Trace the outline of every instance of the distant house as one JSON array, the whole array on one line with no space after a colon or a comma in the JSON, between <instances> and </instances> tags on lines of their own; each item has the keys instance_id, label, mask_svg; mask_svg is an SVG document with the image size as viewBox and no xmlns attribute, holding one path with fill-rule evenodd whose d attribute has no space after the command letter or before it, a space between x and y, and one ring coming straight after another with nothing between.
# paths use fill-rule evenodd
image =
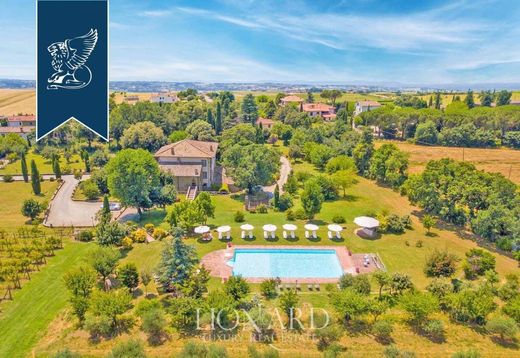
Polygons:
<instances>
[{"instance_id":1,"label":"distant house","mask_svg":"<svg viewBox=\"0 0 520 358\"><path fill-rule=\"evenodd\" d=\"M3 126L5 127L0 127L0 136L4 136L8 134L13 133L17 134L23 138L27 138L28 135L35 130L35 127L19 126L20 127L10 126Z\"/></svg>"},{"instance_id":2,"label":"distant house","mask_svg":"<svg viewBox=\"0 0 520 358\"><path fill-rule=\"evenodd\" d=\"M310 117L314 117L319 116L323 117L326 120L332 120L336 118L335 109L336 107L321 103L306 103L301 105L301 111L308 113Z\"/></svg>"},{"instance_id":3,"label":"distant house","mask_svg":"<svg viewBox=\"0 0 520 358\"><path fill-rule=\"evenodd\" d=\"M217 181L216 174L216 154L218 147L218 143L214 142L205 142L186 139L181 141L163 146L155 153L155 157L158 162L161 169L174 175L176 179L176 187L179 192L195 192L200 189L208 189L211 185Z\"/></svg>"},{"instance_id":4,"label":"distant house","mask_svg":"<svg viewBox=\"0 0 520 358\"><path fill-rule=\"evenodd\" d=\"M293 103L299 105L302 103L303 103L303 99L298 96L294 95L289 95L285 97L283 97L280 101L281 105L283 106Z\"/></svg>"},{"instance_id":5,"label":"distant house","mask_svg":"<svg viewBox=\"0 0 520 358\"><path fill-rule=\"evenodd\" d=\"M263 129L264 128L271 129L272 127L276 122L276 121L267 118L263 118L259 117L256 122L256 125L259 126L261 125Z\"/></svg>"},{"instance_id":6,"label":"distant house","mask_svg":"<svg viewBox=\"0 0 520 358\"><path fill-rule=\"evenodd\" d=\"M123 101L126 103L130 104L134 104L138 102L139 102L140 99L138 95L128 95L124 97Z\"/></svg>"},{"instance_id":7,"label":"distant house","mask_svg":"<svg viewBox=\"0 0 520 358\"><path fill-rule=\"evenodd\" d=\"M8 127L35 127L36 125L36 117L33 115L23 115L19 116L10 116L6 117Z\"/></svg>"},{"instance_id":8,"label":"distant house","mask_svg":"<svg viewBox=\"0 0 520 358\"><path fill-rule=\"evenodd\" d=\"M173 103L178 101L178 98L176 94L172 93L159 93L155 94L152 94L150 98L150 102L155 103Z\"/></svg>"},{"instance_id":9,"label":"distant house","mask_svg":"<svg viewBox=\"0 0 520 358\"><path fill-rule=\"evenodd\" d=\"M510 105L520 106L520 101L516 100L513 101L512 99L510 102Z\"/></svg>"},{"instance_id":10,"label":"distant house","mask_svg":"<svg viewBox=\"0 0 520 358\"><path fill-rule=\"evenodd\" d=\"M354 113L354 117L364 112L370 111L381 107L381 104L376 101L366 100L364 101L360 101L356 102Z\"/></svg>"}]
</instances>

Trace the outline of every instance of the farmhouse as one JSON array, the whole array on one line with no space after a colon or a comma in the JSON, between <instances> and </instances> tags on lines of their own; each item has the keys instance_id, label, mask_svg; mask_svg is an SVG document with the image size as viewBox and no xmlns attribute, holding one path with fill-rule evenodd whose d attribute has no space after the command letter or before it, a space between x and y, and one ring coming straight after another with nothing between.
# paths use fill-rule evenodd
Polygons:
<instances>
[{"instance_id":1,"label":"farmhouse","mask_svg":"<svg viewBox=\"0 0 520 358\"><path fill-rule=\"evenodd\" d=\"M354 113L354 117L364 112L370 111L381 107L381 105L378 101L364 100L366 101L362 101L356 102Z\"/></svg>"},{"instance_id":2,"label":"farmhouse","mask_svg":"<svg viewBox=\"0 0 520 358\"><path fill-rule=\"evenodd\" d=\"M288 104L294 103L298 105L302 103L303 103L303 99L298 96L294 95L289 95L285 97L283 97L280 101L281 105L284 106Z\"/></svg>"},{"instance_id":3,"label":"farmhouse","mask_svg":"<svg viewBox=\"0 0 520 358\"><path fill-rule=\"evenodd\" d=\"M30 133L34 131L35 127L29 127L23 126L19 127L9 126L3 126L5 127L0 127L0 136L3 136L8 134L13 133L17 134L24 138L28 138L27 137Z\"/></svg>"},{"instance_id":4,"label":"farmhouse","mask_svg":"<svg viewBox=\"0 0 520 358\"><path fill-rule=\"evenodd\" d=\"M181 141L163 146L155 153L155 157L158 162L161 169L174 175L176 179L176 186L178 191L188 193L188 196L196 196L197 190L201 189L204 190L209 188L216 180L216 154L218 147L218 143L212 142L205 142L186 139Z\"/></svg>"},{"instance_id":5,"label":"farmhouse","mask_svg":"<svg viewBox=\"0 0 520 358\"><path fill-rule=\"evenodd\" d=\"M157 93L151 95L150 100L153 103L173 103L179 100L176 94L170 93Z\"/></svg>"},{"instance_id":6,"label":"farmhouse","mask_svg":"<svg viewBox=\"0 0 520 358\"><path fill-rule=\"evenodd\" d=\"M263 118L259 117L256 122L257 127L258 126L260 126L263 128L271 129L272 127L275 123L275 121L267 118Z\"/></svg>"},{"instance_id":7,"label":"farmhouse","mask_svg":"<svg viewBox=\"0 0 520 358\"><path fill-rule=\"evenodd\" d=\"M36 125L36 117L33 115L22 115L18 116L9 116L6 118L8 127L35 127Z\"/></svg>"},{"instance_id":8,"label":"farmhouse","mask_svg":"<svg viewBox=\"0 0 520 358\"><path fill-rule=\"evenodd\" d=\"M335 109L336 107L321 103L306 103L301 105L301 111L308 113L310 117L314 117L319 116L323 117L326 120L331 120L336 118Z\"/></svg>"},{"instance_id":9,"label":"farmhouse","mask_svg":"<svg viewBox=\"0 0 520 358\"><path fill-rule=\"evenodd\" d=\"M138 95L125 95L124 99L123 99L125 103L130 104L134 104L138 102L139 102L140 99Z\"/></svg>"}]
</instances>

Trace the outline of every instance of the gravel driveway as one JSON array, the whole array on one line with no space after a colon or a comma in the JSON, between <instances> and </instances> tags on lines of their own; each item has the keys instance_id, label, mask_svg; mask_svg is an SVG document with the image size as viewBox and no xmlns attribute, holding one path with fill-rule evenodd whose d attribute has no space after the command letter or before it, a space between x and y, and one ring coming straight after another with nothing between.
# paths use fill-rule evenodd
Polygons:
<instances>
[{"instance_id":1,"label":"gravel driveway","mask_svg":"<svg viewBox=\"0 0 520 358\"><path fill-rule=\"evenodd\" d=\"M280 158L281 165L280 170L280 174L279 178L277 182L278 186L279 186L280 194L283 193L283 188L288 179L288 177L291 171L291 166L289 161L286 157L282 156ZM264 192L274 193L275 188L276 184L269 186L264 186L263 189Z\"/></svg>"},{"instance_id":2,"label":"gravel driveway","mask_svg":"<svg viewBox=\"0 0 520 358\"><path fill-rule=\"evenodd\" d=\"M50 204L50 211L46 221L44 223L45 226L60 227L68 227L72 226L77 227L89 227L94 226L96 213L100 210L101 204L100 202L73 201L72 196L75 188L79 182L73 175L64 175L62 178L64 182L62 186ZM87 179L89 177L84 175L83 179Z\"/></svg>"}]
</instances>

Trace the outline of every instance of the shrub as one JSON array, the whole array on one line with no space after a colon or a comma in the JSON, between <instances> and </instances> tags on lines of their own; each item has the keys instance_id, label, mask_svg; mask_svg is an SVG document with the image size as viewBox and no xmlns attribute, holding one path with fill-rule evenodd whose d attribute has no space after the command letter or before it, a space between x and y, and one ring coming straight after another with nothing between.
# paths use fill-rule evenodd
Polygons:
<instances>
[{"instance_id":1,"label":"shrub","mask_svg":"<svg viewBox=\"0 0 520 358\"><path fill-rule=\"evenodd\" d=\"M418 248L422 248L423 244L423 241L421 240L419 240L417 241L415 246Z\"/></svg>"},{"instance_id":2,"label":"shrub","mask_svg":"<svg viewBox=\"0 0 520 358\"><path fill-rule=\"evenodd\" d=\"M73 352L68 348L65 348L52 355L51 358L79 358L81 357L79 353Z\"/></svg>"},{"instance_id":3,"label":"shrub","mask_svg":"<svg viewBox=\"0 0 520 358\"><path fill-rule=\"evenodd\" d=\"M345 217L342 215L338 215L340 214L336 215L332 218L332 222L337 224L341 224L346 222Z\"/></svg>"},{"instance_id":4,"label":"shrub","mask_svg":"<svg viewBox=\"0 0 520 358\"><path fill-rule=\"evenodd\" d=\"M132 249L133 247L133 240L129 237L127 236L122 239L121 244L124 249Z\"/></svg>"},{"instance_id":5,"label":"shrub","mask_svg":"<svg viewBox=\"0 0 520 358\"><path fill-rule=\"evenodd\" d=\"M317 342L318 349L323 351L336 342L340 339L343 333L341 329L334 325L331 325L315 331L316 338L318 339L318 344Z\"/></svg>"},{"instance_id":6,"label":"shrub","mask_svg":"<svg viewBox=\"0 0 520 358\"><path fill-rule=\"evenodd\" d=\"M302 208L299 208L294 211L295 218L299 220L303 220L307 219L307 216L305 212Z\"/></svg>"},{"instance_id":7,"label":"shrub","mask_svg":"<svg viewBox=\"0 0 520 358\"><path fill-rule=\"evenodd\" d=\"M446 250L441 251L439 250L435 250L427 257L425 265L424 270L425 275L429 277L449 277L453 275L456 271L457 267L457 263L460 259L455 255L451 254Z\"/></svg>"},{"instance_id":8,"label":"shrub","mask_svg":"<svg viewBox=\"0 0 520 358\"><path fill-rule=\"evenodd\" d=\"M101 194L96 184L93 180L89 179L84 181L83 181L79 184L79 188L88 200L94 200L99 198Z\"/></svg>"},{"instance_id":9,"label":"shrub","mask_svg":"<svg viewBox=\"0 0 520 358\"><path fill-rule=\"evenodd\" d=\"M257 206L256 209L259 212L257 213L262 213L264 214L268 212L268 209L266 205L265 204L261 204Z\"/></svg>"},{"instance_id":10,"label":"shrub","mask_svg":"<svg viewBox=\"0 0 520 358\"><path fill-rule=\"evenodd\" d=\"M474 279L478 276L482 276L488 270L495 270L495 264L496 258L490 253L482 249L475 248L470 250L466 254L466 258L463 267L464 272L467 279Z\"/></svg>"},{"instance_id":11,"label":"shrub","mask_svg":"<svg viewBox=\"0 0 520 358\"><path fill-rule=\"evenodd\" d=\"M158 240L162 240L163 239L167 236L167 232L163 229L159 228L155 228L153 231L152 235L154 239Z\"/></svg>"},{"instance_id":12,"label":"shrub","mask_svg":"<svg viewBox=\"0 0 520 358\"><path fill-rule=\"evenodd\" d=\"M129 341L120 343L114 347L112 351L108 356L108 358L147 358L145 353L144 348L141 342L136 340L131 340Z\"/></svg>"},{"instance_id":13,"label":"shrub","mask_svg":"<svg viewBox=\"0 0 520 358\"><path fill-rule=\"evenodd\" d=\"M383 352L384 356L388 358L412 358L416 356L417 355L413 352L407 351L402 351L392 344L391 346L385 348Z\"/></svg>"},{"instance_id":14,"label":"shrub","mask_svg":"<svg viewBox=\"0 0 520 358\"><path fill-rule=\"evenodd\" d=\"M508 340L514 340L519 331L518 326L512 318L504 316L497 316L488 321L486 325L486 329L489 333L494 334L499 336L501 340L507 339Z\"/></svg>"},{"instance_id":15,"label":"shrub","mask_svg":"<svg viewBox=\"0 0 520 358\"><path fill-rule=\"evenodd\" d=\"M358 293L366 295L369 295L371 291L370 281L367 275L356 275L356 276L347 273L342 275L339 280L339 284L341 289L351 288Z\"/></svg>"},{"instance_id":16,"label":"shrub","mask_svg":"<svg viewBox=\"0 0 520 358\"><path fill-rule=\"evenodd\" d=\"M444 336L444 325L442 321L438 320L434 319L436 320L430 320L425 323L422 327L423 330L430 338L438 340L443 340Z\"/></svg>"},{"instance_id":17,"label":"shrub","mask_svg":"<svg viewBox=\"0 0 520 358\"><path fill-rule=\"evenodd\" d=\"M7 183L11 182L15 181L14 180L13 176L9 174L5 174L3 177L3 181Z\"/></svg>"},{"instance_id":18,"label":"shrub","mask_svg":"<svg viewBox=\"0 0 520 358\"><path fill-rule=\"evenodd\" d=\"M146 240L147 234L145 230L143 229L138 229L131 233L133 241L137 243L144 243Z\"/></svg>"},{"instance_id":19,"label":"shrub","mask_svg":"<svg viewBox=\"0 0 520 358\"><path fill-rule=\"evenodd\" d=\"M224 194L229 194L229 188L228 184L224 183L223 183L219 189L219 193Z\"/></svg>"},{"instance_id":20,"label":"shrub","mask_svg":"<svg viewBox=\"0 0 520 358\"><path fill-rule=\"evenodd\" d=\"M159 344L165 334L165 329L167 322L163 312L161 309L152 309L143 313L142 318L142 322L141 327L144 332L148 334L150 343L155 344Z\"/></svg>"},{"instance_id":21,"label":"shrub","mask_svg":"<svg viewBox=\"0 0 520 358\"><path fill-rule=\"evenodd\" d=\"M94 237L94 233L93 230L84 230L80 232L79 232L76 238L78 241L87 242L92 241Z\"/></svg>"},{"instance_id":22,"label":"shrub","mask_svg":"<svg viewBox=\"0 0 520 358\"><path fill-rule=\"evenodd\" d=\"M154 224L150 223L148 223L144 225L145 230L150 234L152 234L154 230L155 227Z\"/></svg>"},{"instance_id":23,"label":"shrub","mask_svg":"<svg viewBox=\"0 0 520 358\"><path fill-rule=\"evenodd\" d=\"M477 350L471 349L467 351L462 351L456 352L450 357L452 358L479 358L481 357L480 353Z\"/></svg>"},{"instance_id":24,"label":"shrub","mask_svg":"<svg viewBox=\"0 0 520 358\"><path fill-rule=\"evenodd\" d=\"M385 230L386 232L399 234L404 232L406 227L405 224L398 215L392 214L386 218L386 225Z\"/></svg>"},{"instance_id":25,"label":"shrub","mask_svg":"<svg viewBox=\"0 0 520 358\"><path fill-rule=\"evenodd\" d=\"M393 327L391 322L387 320L381 320L373 324L371 331L373 335L380 340L385 341L390 341L392 332L393 332Z\"/></svg>"},{"instance_id":26,"label":"shrub","mask_svg":"<svg viewBox=\"0 0 520 358\"><path fill-rule=\"evenodd\" d=\"M279 284L279 280L275 279L267 279L262 282L260 286L261 295L268 299L271 299L277 296L277 285Z\"/></svg>"},{"instance_id":27,"label":"shrub","mask_svg":"<svg viewBox=\"0 0 520 358\"><path fill-rule=\"evenodd\" d=\"M245 220L245 216L243 212L241 211L236 211L234 215L234 221L238 223L244 222Z\"/></svg>"},{"instance_id":28,"label":"shrub","mask_svg":"<svg viewBox=\"0 0 520 358\"><path fill-rule=\"evenodd\" d=\"M288 221L292 221L296 220L296 216L294 212L292 212L294 211L290 209L286 211L286 218Z\"/></svg>"},{"instance_id":29,"label":"shrub","mask_svg":"<svg viewBox=\"0 0 520 358\"><path fill-rule=\"evenodd\" d=\"M278 209L283 212L287 210L293 206L293 201L291 195L284 193L279 198Z\"/></svg>"}]
</instances>

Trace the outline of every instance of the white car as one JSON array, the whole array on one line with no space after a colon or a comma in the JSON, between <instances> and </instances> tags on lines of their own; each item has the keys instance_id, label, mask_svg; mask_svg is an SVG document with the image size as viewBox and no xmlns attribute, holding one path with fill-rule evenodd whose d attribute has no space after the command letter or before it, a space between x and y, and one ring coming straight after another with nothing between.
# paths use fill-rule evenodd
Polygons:
<instances>
[{"instance_id":1,"label":"white car","mask_svg":"<svg viewBox=\"0 0 520 358\"><path fill-rule=\"evenodd\" d=\"M111 211L117 211L121 210L121 204L116 202L112 203L109 203L110 212ZM103 209L103 204L101 204L100 208Z\"/></svg>"}]
</instances>

